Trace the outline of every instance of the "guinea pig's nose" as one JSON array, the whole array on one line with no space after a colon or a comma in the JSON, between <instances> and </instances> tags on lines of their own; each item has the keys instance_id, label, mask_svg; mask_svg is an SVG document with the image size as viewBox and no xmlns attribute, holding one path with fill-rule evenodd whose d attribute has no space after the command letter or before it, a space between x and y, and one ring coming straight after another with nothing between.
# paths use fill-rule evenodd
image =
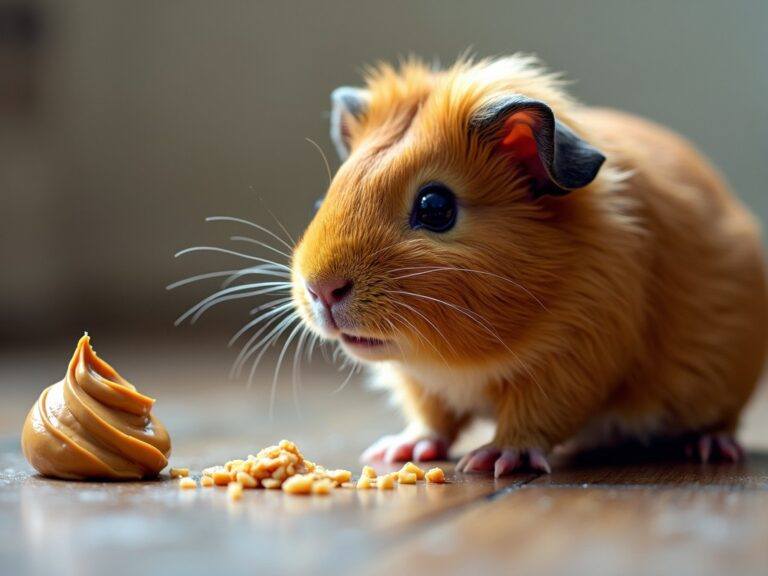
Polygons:
<instances>
[{"instance_id":1,"label":"guinea pig's nose","mask_svg":"<svg viewBox=\"0 0 768 576\"><path fill-rule=\"evenodd\" d=\"M354 283L349 279L333 278L328 280L310 281L306 283L307 289L312 299L319 300L329 309L335 304L339 303L347 297L351 291Z\"/></svg>"}]
</instances>

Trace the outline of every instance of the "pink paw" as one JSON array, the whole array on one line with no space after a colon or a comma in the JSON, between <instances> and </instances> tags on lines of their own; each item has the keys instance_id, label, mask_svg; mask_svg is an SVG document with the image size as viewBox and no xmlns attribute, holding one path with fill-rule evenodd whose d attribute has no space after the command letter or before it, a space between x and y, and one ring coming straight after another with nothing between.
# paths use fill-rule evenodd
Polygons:
<instances>
[{"instance_id":1,"label":"pink paw","mask_svg":"<svg viewBox=\"0 0 768 576\"><path fill-rule=\"evenodd\" d=\"M493 445L487 445L472 451L465 455L456 466L456 471L466 473L494 471L494 477L498 478L522 470L529 470L550 473L551 468L542 450L536 449L519 449L509 448L501 449Z\"/></svg>"},{"instance_id":2,"label":"pink paw","mask_svg":"<svg viewBox=\"0 0 768 576\"><path fill-rule=\"evenodd\" d=\"M744 457L743 449L732 435L723 433L717 434L704 434L686 443L684 449L687 458L704 463L712 461L737 462L741 461Z\"/></svg>"},{"instance_id":3,"label":"pink paw","mask_svg":"<svg viewBox=\"0 0 768 576\"><path fill-rule=\"evenodd\" d=\"M360 458L364 462L385 462L390 463L411 461L422 462L448 459L448 444L445 440L435 437L415 437L404 434L396 434L382 437L365 451Z\"/></svg>"}]
</instances>

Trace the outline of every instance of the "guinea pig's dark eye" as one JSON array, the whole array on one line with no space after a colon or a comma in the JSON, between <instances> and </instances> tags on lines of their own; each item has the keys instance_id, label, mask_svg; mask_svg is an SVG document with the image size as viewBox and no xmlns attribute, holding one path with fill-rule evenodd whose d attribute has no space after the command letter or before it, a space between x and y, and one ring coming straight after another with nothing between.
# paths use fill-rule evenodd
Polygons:
<instances>
[{"instance_id":1,"label":"guinea pig's dark eye","mask_svg":"<svg viewBox=\"0 0 768 576\"><path fill-rule=\"evenodd\" d=\"M438 182L431 182L422 186L417 194L410 218L410 224L413 229L423 228L435 232L444 232L452 228L455 222L457 210L455 195L447 186Z\"/></svg>"}]
</instances>

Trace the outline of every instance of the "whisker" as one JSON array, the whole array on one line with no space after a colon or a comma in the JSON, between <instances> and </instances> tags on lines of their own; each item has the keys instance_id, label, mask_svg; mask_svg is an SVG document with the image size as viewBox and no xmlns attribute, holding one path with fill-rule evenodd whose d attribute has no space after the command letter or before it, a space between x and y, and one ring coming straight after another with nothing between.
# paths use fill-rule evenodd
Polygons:
<instances>
[{"instance_id":1,"label":"whisker","mask_svg":"<svg viewBox=\"0 0 768 576\"><path fill-rule=\"evenodd\" d=\"M271 332L256 345L252 346L255 341L273 324L279 320L281 323L291 316L285 316L291 311L288 309L280 312L271 318L248 339L241 349L230 371L230 377L232 378L240 376L242 368L247 359L255 353L261 344L275 333Z\"/></svg>"},{"instance_id":2,"label":"whisker","mask_svg":"<svg viewBox=\"0 0 768 576\"><path fill-rule=\"evenodd\" d=\"M472 311L457 305L435 298L424 295L402 291L392 291L396 293L401 293L425 299L446 305L456 310L472 320L495 338L516 360L526 371L531 379L537 386L545 397L548 399L546 392L536 378L529 366L521 359L519 355L510 348L500 337L496 331L492 329L491 325L488 321L478 314Z\"/></svg>"},{"instance_id":3,"label":"whisker","mask_svg":"<svg viewBox=\"0 0 768 576\"><path fill-rule=\"evenodd\" d=\"M352 363L349 373L340 386L335 389L335 390L331 392L331 395L336 395L343 391L346 386L349 382L354 374L357 367L357 364Z\"/></svg>"},{"instance_id":4,"label":"whisker","mask_svg":"<svg viewBox=\"0 0 768 576\"><path fill-rule=\"evenodd\" d=\"M281 303L293 300L293 295L271 301L269 303L261 304L253 308L249 312L249 314L252 315L261 311L269 307L271 303Z\"/></svg>"},{"instance_id":5,"label":"whisker","mask_svg":"<svg viewBox=\"0 0 768 576\"><path fill-rule=\"evenodd\" d=\"M269 311L248 322L234 334L228 343L228 347L231 347L243 334L263 320L283 311L289 309L293 306L292 301L284 304L271 306ZM292 300L290 297L286 300Z\"/></svg>"},{"instance_id":6,"label":"whisker","mask_svg":"<svg viewBox=\"0 0 768 576\"><path fill-rule=\"evenodd\" d=\"M240 277L255 273L250 271L256 269L265 271L258 274L268 275L280 278L290 279L292 274L281 270L270 264L262 264L256 266L235 271L226 279L224 281L221 286L223 288L227 287Z\"/></svg>"},{"instance_id":7,"label":"whisker","mask_svg":"<svg viewBox=\"0 0 768 576\"><path fill-rule=\"evenodd\" d=\"M255 370L264 354L271 344L278 339L282 332L290 326L299 316L297 312L293 312L284 318L265 336L255 345L248 349L241 362L241 366L254 354L258 353L253 363L249 378L249 385L251 383Z\"/></svg>"},{"instance_id":8,"label":"whisker","mask_svg":"<svg viewBox=\"0 0 768 576\"><path fill-rule=\"evenodd\" d=\"M294 247L286 242L279 236L267 228L258 224L242 218L223 216L210 216L205 219L206 222L224 221L240 223L250 226L267 234L285 246L288 250L292 251Z\"/></svg>"},{"instance_id":9,"label":"whisker","mask_svg":"<svg viewBox=\"0 0 768 576\"><path fill-rule=\"evenodd\" d=\"M274 374L272 383L270 399L269 417L272 421L274 413L274 406L276 398L277 386L278 377L282 362L290 344L300 329L304 328L303 325L300 321L293 329L286 340L278 357L277 363Z\"/></svg>"},{"instance_id":10,"label":"whisker","mask_svg":"<svg viewBox=\"0 0 768 576\"><path fill-rule=\"evenodd\" d=\"M285 257L290 260L292 256L288 254L268 244L268 243L244 236L231 236L230 239L232 241L240 241L252 243L268 249L272 251Z\"/></svg>"},{"instance_id":11,"label":"whisker","mask_svg":"<svg viewBox=\"0 0 768 576\"><path fill-rule=\"evenodd\" d=\"M305 324L301 323L302 331L299 337L294 354L292 376L292 392L294 405L298 416L300 419L302 417L299 399L299 391L302 387L301 376L300 362L302 355L302 350L307 338L310 334L308 327Z\"/></svg>"},{"instance_id":12,"label":"whisker","mask_svg":"<svg viewBox=\"0 0 768 576\"><path fill-rule=\"evenodd\" d=\"M295 240L283 224L266 204L261 196L257 196L258 200L264 209L276 223L280 227L282 231L291 242L290 248L292 251L296 244Z\"/></svg>"},{"instance_id":13,"label":"whisker","mask_svg":"<svg viewBox=\"0 0 768 576\"><path fill-rule=\"evenodd\" d=\"M396 280L442 271L458 271L470 273L474 273L493 277L509 283L523 291L529 296L544 310L548 312L548 310L541 300L523 285L507 277L488 271L455 267L430 267L419 272L398 276L392 279ZM393 272L414 269L420 269L423 267L405 267L391 270Z\"/></svg>"},{"instance_id":14,"label":"whisker","mask_svg":"<svg viewBox=\"0 0 768 576\"><path fill-rule=\"evenodd\" d=\"M406 318L402 315L393 311L390 311L399 317L403 323L411 327L419 337L433 349L438 355L446 366L449 368L448 362L445 357L435 345L424 335L422 331ZM450 344L444 336L443 337L438 329L438 332L446 343L450 346ZM404 305L402 302L396 302L394 299L391 301Z\"/></svg>"},{"instance_id":15,"label":"whisker","mask_svg":"<svg viewBox=\"0 0 768 576\"><path fill-rule=\"evenodd\" d=\"M292 270L289 266L266 259L219 247L211 246L194 246L177 252L173 257L177 258L188 253L204 251L222 253L239 257L246 259L270 264L290 272Z\"/></svg>"},{"instance_id":16,"label":"whisker","mask_svg":"<svg viewBox=\"0 0 768 576\"><path fill-rule=\"evenodd\" d=\"M201 316L197 312L202 309L203 312L214 305L227 300L252 296L284 289L288 287L291 283L281 282L263 282L240 285L220 290L209 296L203 299L191 307L174 322L176 326L180 325L183 321L191 315L196 314L191 323L193 323ZM258 289L246 294L239 294L234 298L227 297L226 295L253 289Z\"/></svg>"},{"instance_id":17,"label":"whisker","mask_svg":"<svg viewBox=\"0 0 768 576\"><path fill-rule=\"evenodd\" d=\"M305 140L311 144L317 149L321 156L324 162L327 173L329 186L332 182L332 173L328 159L326 155L321 147L318 143L311 139L305 136Z\"/></svg>"}]
</instances>

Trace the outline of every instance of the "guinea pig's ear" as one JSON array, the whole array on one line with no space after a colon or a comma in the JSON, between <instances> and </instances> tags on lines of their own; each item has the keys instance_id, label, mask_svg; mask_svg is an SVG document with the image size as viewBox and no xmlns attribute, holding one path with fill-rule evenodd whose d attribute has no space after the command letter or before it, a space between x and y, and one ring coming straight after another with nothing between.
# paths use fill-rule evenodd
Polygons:
<instances>
[{"instance_id":1,"label":"guinea pig's ear","mask_svg":"<svg viewBox=\"0 0 768 576\"><path fill-rule=\"evenodd\" d=\"M545 103L515 94L493 100L481 108L473 117L470 123L472 129L479 131L480 137L492 140L502 153L507 153L526 167L532 182L532 192L536 198L545 195L562 196L574 189L582 188L593 181L605 159L604 155L594 147L580 138L569 128L556 119L551 109Z\"/></svg>"},{"instance_id":2,"label":"guinea pig's ear","mask_svg":"<svg viewBox=\"0 0 768 576\"><path fill-rule=\"evenodd\" d=\"M330 134L333 142L342 161L348 157L350 152L350 143L351 127L363 117L368 108L369 94L367 90L353 87L339 87L332 92L331 99L332 104Z\"/></svg>"}]
</instances>

